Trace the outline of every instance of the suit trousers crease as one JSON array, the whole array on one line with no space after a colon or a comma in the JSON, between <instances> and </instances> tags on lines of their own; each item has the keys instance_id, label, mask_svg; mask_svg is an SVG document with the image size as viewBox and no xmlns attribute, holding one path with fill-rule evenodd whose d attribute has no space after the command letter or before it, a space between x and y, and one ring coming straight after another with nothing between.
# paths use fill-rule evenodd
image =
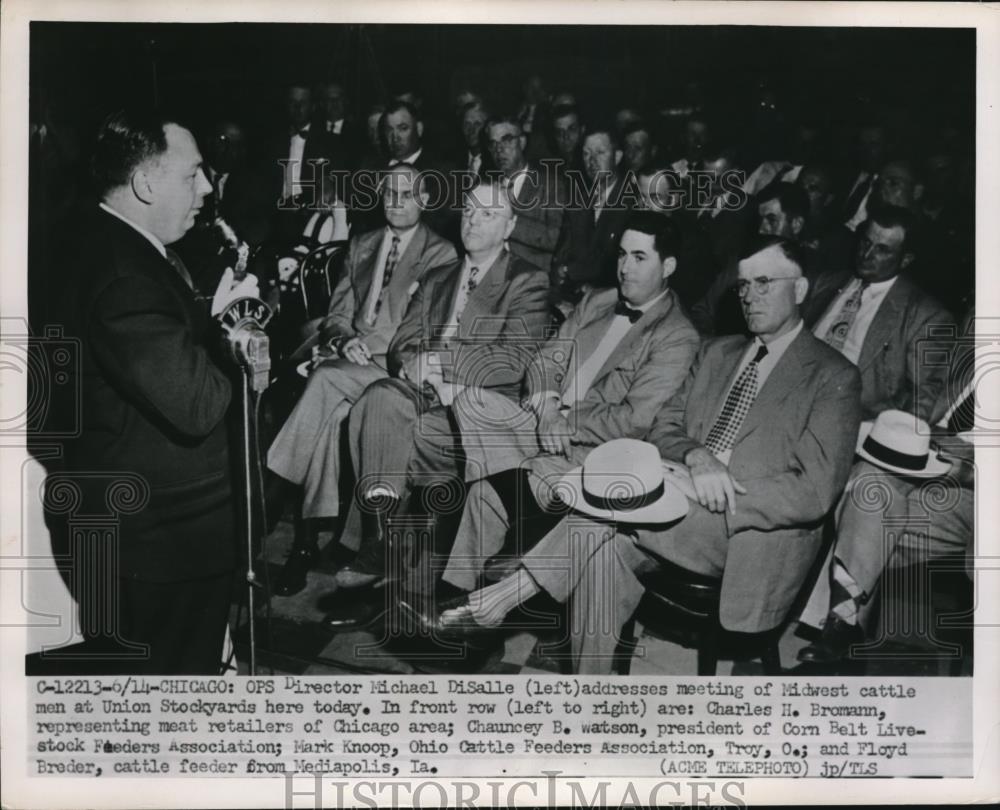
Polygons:
<instances>
[{"instance_id":1,"label":"suit trousers crease","mask_svg":"<svg viewBox=\"0 0 1000 810\"><path fill-rule=\"evenodd\" d=\"M340 512L339 492L340 480L340 431L351 408L370 384L387 376L375 363L363 367L344 358L319 365L310 376L302 396L272 444L268 454L268 467L282 477L304 488L302 513L305 518L336 517ZM379 365L385 366L384 357L375 357Z\"/></svg>"},{"instance_id":2,"label":"suit trousers crease","mask_svg":"<svg viewBox=\"0 0 1000 810\"><path fill-rule=\"evenodd\" d=\"M377 485L389 486L401 505L406 506L413 486L424 486L445 481L461 481L453 427L447 407L443 406L434 394L421 389L406 380L384 379L369 386L350 413L348 427L351 455L358 479L357 492L359 496ZM387 550L378 537L361 537L362 523L358 497L354 497L344 534L348 538L360 538L356 566L363 570L385 572Z\"/></svg>"}]
</instances>

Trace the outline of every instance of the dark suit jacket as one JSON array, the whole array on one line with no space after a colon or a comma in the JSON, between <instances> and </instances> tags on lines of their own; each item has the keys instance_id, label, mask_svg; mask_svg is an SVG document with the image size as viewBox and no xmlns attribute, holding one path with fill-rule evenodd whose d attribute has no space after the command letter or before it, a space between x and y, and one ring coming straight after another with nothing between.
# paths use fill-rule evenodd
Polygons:
<instances>
[{"instance_id":1,"label":"dark suit jacket","mask_svg":"<svg viewBox=\"0 0 1000 810\"><path fill-rule=\"evenodd\" d=\"M379 315L374 324L366 323L368 299L385 230L381 228L361 235L351 241L343 269L331 298L329 313L320 325L320 333L331 331L333 335L345 338L362 337L372 354L384 356L409 303L411 287L421 281L428 271L441 267L452 267L457 257L451 244L420 222L405 251L398 260L389 285L385 292Z\"/></svg>"},{"instance_id":2,"label":"dark suit jacket","mask_svg":"<svg viewBox=\"0 0 1000 810\"><path fill-rule=\"evenodd\" d=\"M951 314L904 275L900 275L883 300L872 321L864 340L858 362L862 380L862 397L863 419L873 419L884 410L896 409L915 414L924 420L931 420L936 403L947 383L947 365L929 362L921 354L921 340L934 342L935 334L939 342L943 333L954 334L955 324ZM822 296L828 303L821 311L817 305L809 315L812 328L818 323L852 276L847 276L838 287Z\"/></svg>"},{"instance_id":3,"label":"dark suit jacket","mask_svg":"<svg viewBox=\"0 0 1000 810\"><path fill-rule=\"evenodd\" d=\"M721 534L710 537L697 529L703 508L693 503L689 515L670 531L679 533L680 542L722 544L726 558L722 584L721 621L724 628L742 632L759 632L778 625L784 619L820 549L822 521L840 496L850 471L860 420L860 382L858 369L838 353L803 329L774 367L745 418L732 449L728 470L748 491L737 497L735 514L714 515ZM682 463L689 450L703 446L720 410L749 339L735 335L705 342L683 388L661 411L648 436L665 459Z\"/></svg>"},{"instance_id":4,"label":"dark suit jacket","mask_svg":"<svg viewBox=\"0 0 1000 810\"><path fill-rule=\"evenodd\" d=\"M573 201L567 208L554 260L554 265L567 265L569 278L577 284L586 283L606 287L615 286L616 282L618 248L625 222L631 210L631 202L635 198L623 193L626 177L621 175L609 192L608 203L601 211L595 222L593 207L577 207Z\"/></svg>"},{"instance_id":5,"label":"dark suit jacket","mask_svg":"<svg viewBox=\"0 0 1000 810\"><path fill-rule=\"evenodd\" d=\"M548 297L548 275L504 250L469 297L456 334L449 338L442 337L458 293L458 283L463 265L462 261L429 272L417 290L389 348L388 369L393 376L421 351L439 352L445 381L498 390L513 398L517 398L525 370L549 324Z\"/></svg>"},{"instance_id":6,"label":"dark suit jacket","mask_svg":"<svg viewBox=\"0 0 1000 810\"><path fill-rule=\"evenodd\" d=\"M83 429L66 454L69 470L82 476L79 480L86 501L100 513L107 511L100 474L125 477L135 489L134 505L119 497L121 575L154 581L179 581L227 571L236 564L226 420L231 394L231 382L209 354L219 338L216 326L171 264L135 228L100 210L85 225L83 242L72 246L75 270L67 301L68 333L82 342L82 372L79 381Z\"/></svg>"},{"instance_id":7,"label":"dark suit jacket","mask_svg":"<svg viewBox=\"0 0 1000 810\"><path fill-rule=\"evenodd\" d=\"M512 200L517 217L515 227L508 240L508 246L512 254L547 272L551 270L553 257L559 238L564 217L564 204L567 192L560 189L557 173L552 169L546 172L536 167L529 167L529 171L524 180L516 199Z\"/></svg>"}]
</instances>

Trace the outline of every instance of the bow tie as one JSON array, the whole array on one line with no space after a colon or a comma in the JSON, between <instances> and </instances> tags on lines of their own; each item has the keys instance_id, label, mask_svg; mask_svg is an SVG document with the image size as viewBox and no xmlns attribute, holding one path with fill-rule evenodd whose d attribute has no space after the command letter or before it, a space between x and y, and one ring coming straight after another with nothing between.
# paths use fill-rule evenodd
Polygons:
<instances>
[{"instance_id":1,"label":"bow tie","mask_svg":"<svg viewBox=\"0 0 1000 810\"><path fill-rule=\"evenodd\" d=\"M642 311L628 306L624 301L619 300L614 309L615 315L620 315L627 316L632 324L636 322L642 317L643 313Z\"/></svg>"}]
</instances>

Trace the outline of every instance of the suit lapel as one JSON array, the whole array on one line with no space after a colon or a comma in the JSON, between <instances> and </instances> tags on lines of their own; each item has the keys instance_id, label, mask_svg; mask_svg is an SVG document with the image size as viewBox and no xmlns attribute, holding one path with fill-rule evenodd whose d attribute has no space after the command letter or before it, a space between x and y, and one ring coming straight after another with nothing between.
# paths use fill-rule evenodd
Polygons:
<instances>
[{"instance_id":1,"label":"suit lapel","mask_svg":"<svg viewBox=\"0 0 1000 810\"><path fill-rule=\"evenodd\" d=\"M725 398L734 379L735 371L749 344L749 340L741 340L720 358L718 365L708 376L707 389L703 398L693 396L689 397L686 416L689 424L692 438L697 437L702 444L707 438L708 434L723 406ZM701 403L712 403L711 408L707 408Z\"/></svg>"},{"instance_id":2,"label":"suit lapel","mask_svg":"<svg viewBox=\"0 0 1000 810\"><path fill-rule=\"evenodd\" d=\"M608 357L597 373L591 386L592 388L596 385L625 358L634 355L636 345L643 339L653 326L669 312L673 304L672 293L668 292L664 297L647 311L632 326L625 336Z\"/></svg>"},{"instance_id":3,"label":"suit lapel","mask_svg":"<svg viewBox=\"0 0 1000 810\"><path fill-rule=\"evenodd\" d=\"M376 263L382 241L384 229L377 232L375 237L362 243L359 247L363 250L359 262L359 271L355 277L355 293L357 305L363 308L367 302L371 287L376 271Z\"/></svg>"},{"instance_id":4,"label":"suit lapel","mask_svg":"<svg viewBox=\"0 0 1000 810\"><path fill-rule=\"evenodd\" d=\"M386 292L386 300L392 312L396 311L397 302L400 296L405 296L408 289L414 279L415 272L425 247L427 238L425 228L422 224L418 224L416 229L406 249L399 258L389 287Z\"/></svg>"},{"instance_id":5,"label":"suit lapel","mask_svg":"<svg viewBox=\"0 0 1000 810\"><path fill-rule=\"evenodd\" d=\"M509 264L509 253L504 249L488 271L484 280L480 282L468 297L459 326L459 339L466 339L474 334L474 327L480 315L489 313L494 309L494 305L499 298L506 282L506 277ZM456 284L456 296L458 291Z\"/></svg>"},{"instance_id":6,"label":"suit lapel","mask_svg":"<svg viewBox=\"0 0 1000 810\"><path fill-rule=\"evenodd\" d=\"M766 419L774 419L780 412L780 403L809 376L808 369L814 362L813 354L809 350L811 341L815 338L803 327L802 331L788 347L768 376L764 384L746 416L735 440L734 445L755 429Z\"/></svg>"},{"instance_id":7,"label":"suit lapel","mask_svg":"<svg viewBox=\"0 0 1000 810\"><path fill-rule=\"evenodd\" d=\"M877 358L887 343L902 314L904 300L907 296L907 291L903 278L898 278L887 293L873 316L863 343L858 362L859 369L864 370Z\"/></svg>"}]
</instances>

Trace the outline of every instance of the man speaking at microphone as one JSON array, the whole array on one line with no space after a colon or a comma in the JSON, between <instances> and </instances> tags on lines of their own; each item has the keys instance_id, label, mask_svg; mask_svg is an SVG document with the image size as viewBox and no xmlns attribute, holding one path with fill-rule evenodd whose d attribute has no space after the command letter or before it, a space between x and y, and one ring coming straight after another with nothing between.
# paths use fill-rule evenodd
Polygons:
<instances>
[{"instance_id":1,"label":"man speaking at microphone","mask_svg":"<svg viewBox=\"0 0 1000 810\"><path fill-rule=\"evenodd\" d=\"M76 514L101 515L115 523L116 535L73 537L75 590L91 668L96 664L114 673L213 675L220 671L236 551L226 416L233 393L230 380L216 356L221 347L218 328L194 293L189 272L168 247L191 229L204 197L211 191L193 135L171 119L134 111L113 113L103 124L96 141L92 170L100 202L89 214L67 258L74 268L67 292L67 332L81 341L80 380L81 430L65 454L70 481L81 497ZM236 284L228 270L213 301L212 315L240 296L257 294L253 275Z\"/></svg>"}]
</instances>

